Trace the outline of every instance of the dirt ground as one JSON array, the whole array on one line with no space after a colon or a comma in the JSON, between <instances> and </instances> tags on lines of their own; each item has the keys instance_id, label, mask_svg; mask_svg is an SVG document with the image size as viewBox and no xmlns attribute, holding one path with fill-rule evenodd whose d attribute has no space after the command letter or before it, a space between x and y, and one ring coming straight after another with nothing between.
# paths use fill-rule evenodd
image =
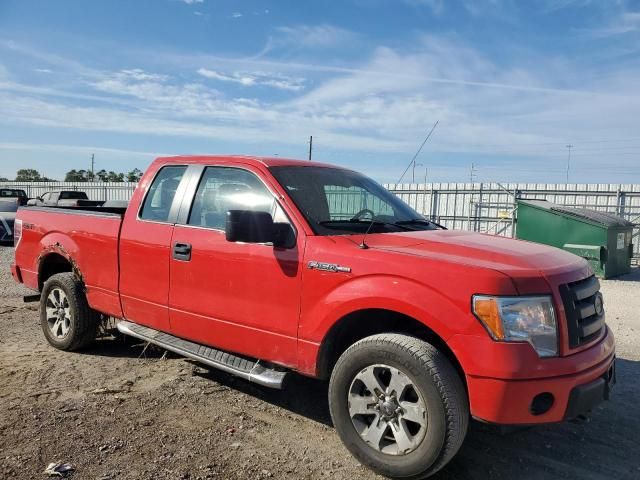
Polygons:
<instances>
[{"instance_id":1,"label":"dirt ground","mask_svg":"<svg viewBox=\"0 0 640 480\"><path fill-rule=\"evenodd\" d=\"M20 298L26 292L13 283L8 270L14 249L0 246L0 479L41 479L47 463L62 460L76 465L75 479L243 479L247 478L332 479L377 478L349 455L332 428L327 406L327 384L295 376L284 391L273 391L194 364L175 356L162 357L162 351L146 351L134 342L103 340L84 353L64 353L47 345L40 329L36 304L24 304ZM611 401L596 409L587 422L545 426L503 435L493 428L473 421L467 439L457 457L435 478L448 479L639 479L640 473L640 270L617 281L602 281L608 320L618 340L618 382Z\"/></svg>"}]
</instances>

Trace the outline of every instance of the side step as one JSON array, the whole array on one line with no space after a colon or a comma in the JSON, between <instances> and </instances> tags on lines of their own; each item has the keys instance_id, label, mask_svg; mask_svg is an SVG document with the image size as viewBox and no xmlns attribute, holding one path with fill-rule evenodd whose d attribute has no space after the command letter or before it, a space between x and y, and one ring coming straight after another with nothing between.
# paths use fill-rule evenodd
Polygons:
<instances>
[{"instance_id":1,"label":"side step","mask_svg":"<svg viewBox=\"0 0 640 480\"><path fill-rule=\"evenodd\" d=\"M235 375L257 384L276 389L281 389L287 372L274 370L261 365L259 360L252 360L173 336L163 332L127 321L119 321L116 328L122 333L154 344L178 354L192 359L212 367Z\"/></svg>"}]
</instances>

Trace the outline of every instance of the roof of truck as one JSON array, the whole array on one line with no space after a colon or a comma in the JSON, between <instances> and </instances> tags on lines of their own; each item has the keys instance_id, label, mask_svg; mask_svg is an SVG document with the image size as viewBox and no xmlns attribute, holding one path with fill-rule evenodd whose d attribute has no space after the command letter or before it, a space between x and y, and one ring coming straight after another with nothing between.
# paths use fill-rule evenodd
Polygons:
<instances>
[{"instance_id":1,"label":"roof of truck","mask_svg":"<svg viewBox=\"0 0 640 480\"><path fill-rule=\"evenodd\" d=\"M217 163L231 163L240 160L250 164L261 165L268 167L281 166L300 166L307 167L311 166L320 167L324 167L343 168L338 166L329 164L305 160L288 159L277 157L266 157L238 155L179 155L181 156L160 157L154 161L165 164L172 164L183 163L193 164L206 163L214 161Z\"/></svg>"}]
</instances>

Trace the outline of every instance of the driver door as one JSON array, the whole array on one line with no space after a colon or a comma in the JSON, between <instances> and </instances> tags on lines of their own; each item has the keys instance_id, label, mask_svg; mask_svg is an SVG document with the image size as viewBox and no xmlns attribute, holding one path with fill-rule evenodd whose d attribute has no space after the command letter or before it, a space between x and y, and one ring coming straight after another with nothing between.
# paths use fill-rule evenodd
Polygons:
<instances>
[{"instance_id":1,"label":"driver door","mask_svg":"<svg viewBox=\"0 0 640 480\"><path fill-rule=\"evenodd\" d=\"M292 248L275 248L271 245L227 242L224 230L227 211L232 209L270 212L276 222L290 222L271 192L258 176L247 167L210 166L205 168L182 224L176 224L173 232L169 304L171 329L174 335L209 345L290 366L296 366L297 334L300 305L302 242L300 235Z\"/></svg>"}]
</instances>

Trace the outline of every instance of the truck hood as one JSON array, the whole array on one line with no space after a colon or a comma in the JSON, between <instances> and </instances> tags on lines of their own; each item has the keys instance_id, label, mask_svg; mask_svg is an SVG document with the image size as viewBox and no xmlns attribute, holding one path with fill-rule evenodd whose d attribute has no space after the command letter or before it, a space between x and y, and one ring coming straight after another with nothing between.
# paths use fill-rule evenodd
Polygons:
<instances>
[{"instance_id":1,"label":"truck hood","mask_svg":"<svg viewBox=\"0 0 640 480\"><path fill-rule=\"evenodd\" d=\"M513 278L517 286L527 285L526 291L533 286L534 290L542 288L540 284L530 280L543 277L550 283L556 283L560 279L564 281L572 281L592 275L586 260L560 249L540 244L503 237L464 231L446 230L376 234L367 236L366 243L370 248L427 258L441 262L452 262L499 271Z\"/></svg>"}]
</instances>

